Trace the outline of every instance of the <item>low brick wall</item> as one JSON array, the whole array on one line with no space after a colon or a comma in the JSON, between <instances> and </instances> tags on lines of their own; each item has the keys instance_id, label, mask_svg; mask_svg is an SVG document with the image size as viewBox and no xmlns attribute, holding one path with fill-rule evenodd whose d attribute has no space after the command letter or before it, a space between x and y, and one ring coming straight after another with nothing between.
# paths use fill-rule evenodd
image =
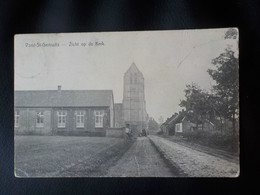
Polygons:
<instances>
[{"instance_id":1,"label":"low brick wall","mask_svg":"<svg viewBox=\"0 0 260 195\"><path fill-rule=\"evenodd\" d=\"M22 131L15 129L15 135L52 135L52 132L51 131L47 131L39 129L35 130L22 130Z\"/></svg>"},{"instance_id":2,"label":"low brick wall","mask_svg":"<svg viewBox=\"0 0 260 195\"><path fill-rule=\"evenodd\" d=\"M106 131L106 136L109 137L124 138L125 133L124 128L107 128Z\"/></svg>"}]
</instances>

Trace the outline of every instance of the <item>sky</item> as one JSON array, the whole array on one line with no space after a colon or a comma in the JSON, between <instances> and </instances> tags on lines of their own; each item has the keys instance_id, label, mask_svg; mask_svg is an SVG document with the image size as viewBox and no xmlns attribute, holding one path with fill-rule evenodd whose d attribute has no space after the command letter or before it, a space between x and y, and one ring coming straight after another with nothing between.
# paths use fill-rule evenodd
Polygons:
<instances>
[{"instance_id":1,"label":"sky","mask_svg":"<svg viewBox=\"0 0 260 195\"><path fill-rule=\"evenodd\" d=\"M121 103L123 98L123 78L124 74L133 62L143 74L145 82L145 96L147 113L156 120L161 116L166 119L183 108L179 107L180 100L184 98L184 89L187 84L196 83L203 89L208 90L216 83L210 77L207 72L208 69L214 69L211 61L225 51L226 47L231 47L235 52L238 57L238 39L223 39L227 29L204 29L204 30L149 31L116 32L82 33L36 34L15 35L15 90L56 90L58 85L61 85L63 90L102 90L106 89L113 90L114 98L115 103Z\"/></svg>"}]
</instances>

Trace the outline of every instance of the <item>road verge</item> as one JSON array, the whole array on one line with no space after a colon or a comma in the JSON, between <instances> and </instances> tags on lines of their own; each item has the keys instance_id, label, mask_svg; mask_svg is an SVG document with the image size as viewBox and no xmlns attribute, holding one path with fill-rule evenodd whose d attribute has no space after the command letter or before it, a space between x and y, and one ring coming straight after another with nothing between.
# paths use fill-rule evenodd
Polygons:
<instances>
[{"instance_id":1,"label":"road verge","mask_svg":"<svg viewBox=\"0 0 260 195\"><path fill-rule=\"evenodd\" d=\"M231 162L221 158L202 152L198 151L192 149L178 144L157 136L150 135L149 138L154 145L157 149L168 162L180 172L180 177L184 176L193 177L239 177L239 164Z\"/></svg>"},{"instance_id":2,"label":"road verge","mask_svg":"<svg viewBox=\"0 0 260 195\"><path fill-rule=\"evenodd\" d=\"M173 174L177 176L178 177L184 177L188 176L172 159L170 157L157 143L155 143L154 139L149 136L150 137L148 137L152 145L157 151L160 155L161 157L170 169L172 170Z\"/></svg>"}]
</instances>

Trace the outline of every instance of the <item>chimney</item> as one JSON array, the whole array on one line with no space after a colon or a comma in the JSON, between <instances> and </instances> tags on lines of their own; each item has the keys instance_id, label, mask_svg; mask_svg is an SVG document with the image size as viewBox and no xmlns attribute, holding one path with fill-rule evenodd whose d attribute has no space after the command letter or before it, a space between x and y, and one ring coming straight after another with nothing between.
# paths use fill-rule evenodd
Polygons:
<instances>
[{"instance_id":1,"label":"chimney","mask_svg":"<svg viewBox=\"0 0 260 195\"><path fill-rule=\"evenodd\" d=\"M58 85L58 90L60 93L61 89L61 85Z\"/></svg>"}]
</instances>

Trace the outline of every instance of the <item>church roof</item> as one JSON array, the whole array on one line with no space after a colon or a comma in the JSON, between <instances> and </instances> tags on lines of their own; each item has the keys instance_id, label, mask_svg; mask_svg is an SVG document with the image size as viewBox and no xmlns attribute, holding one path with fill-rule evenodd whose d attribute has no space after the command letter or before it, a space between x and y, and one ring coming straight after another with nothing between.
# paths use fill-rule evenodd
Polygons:
<instances>
[{"instance_id":1,"label":"church roof","mask_svg":"<svg viewBox=\"0 0 260 195\"><path fill-rule=\"evenodd\" d=\"M137 67L135 63L133 62L129 68L126 72L125 74L132 73L138 73L142 75L142 74L138 68Z\"/></svg>"},{"instance_id":2,"label":"church roof","mask_svg":"<svg viewBox=\"0 0 260 195\"><path fill-rule=\"evenodd\" d=\"M91 107L106 106L110 106L111 102L111 98L113 100L113 90L38 90L36 91L15 91L14 97L14 103L15 107Z\"/></svg>"}]
</instances>

